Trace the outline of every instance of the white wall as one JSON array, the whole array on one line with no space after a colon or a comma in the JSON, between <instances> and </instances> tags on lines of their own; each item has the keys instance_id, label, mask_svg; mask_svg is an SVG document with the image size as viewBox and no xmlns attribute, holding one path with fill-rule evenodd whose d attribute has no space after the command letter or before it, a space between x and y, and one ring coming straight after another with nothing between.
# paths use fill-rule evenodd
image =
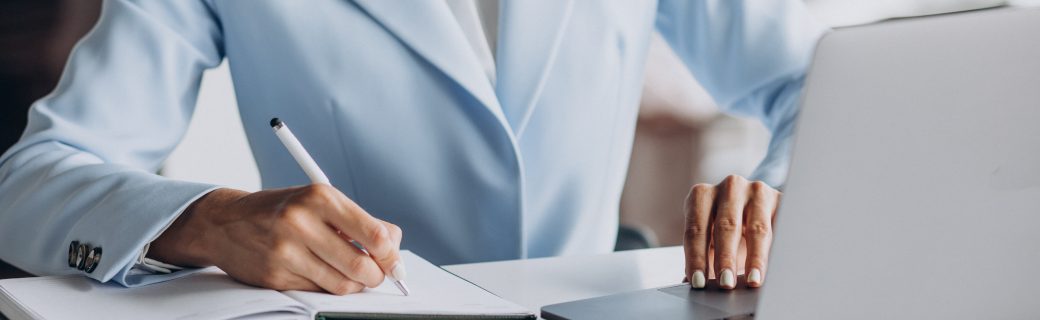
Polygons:
<instances>
[{"instance_id":1,"label":"white wall","mask_svg":"<svg viewBox=\"0 0 1040 320\"><path fill-rule=\"evenodd\" d=\"M216 184L248 191L256 191L260 189L260 180L258 170L248 144L240 118L229 71L226 61L217 68L206 72L203 79L194 116L183 140L168 159L162 173L170 178Z\"/></svg>"}]
</instances>

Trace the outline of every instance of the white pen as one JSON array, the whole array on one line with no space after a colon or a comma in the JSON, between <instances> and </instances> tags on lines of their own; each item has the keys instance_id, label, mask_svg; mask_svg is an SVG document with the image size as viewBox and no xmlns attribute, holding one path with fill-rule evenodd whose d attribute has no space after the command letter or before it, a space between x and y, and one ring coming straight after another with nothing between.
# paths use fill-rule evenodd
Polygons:
<instances>
[{"instance_id":1,"label":"white pen","mask_svg":"<svg viewBox=\"0 0 1040 320\"><path fill-rule=\"evenodd\" d=\"M310 155L304 148L285 123L277 118L272 118L270 124L275 134L300 166L313 183L322 183L331 185L329 180ZM404 270L403 261L398 261L391 273L387 273L387 277L391 279L397 288L405 295L409 295L409 290L403 281L405 276ZM368 252L358 242L352 241L350 242L367 254Z\"/></svg>"}]
</instances>

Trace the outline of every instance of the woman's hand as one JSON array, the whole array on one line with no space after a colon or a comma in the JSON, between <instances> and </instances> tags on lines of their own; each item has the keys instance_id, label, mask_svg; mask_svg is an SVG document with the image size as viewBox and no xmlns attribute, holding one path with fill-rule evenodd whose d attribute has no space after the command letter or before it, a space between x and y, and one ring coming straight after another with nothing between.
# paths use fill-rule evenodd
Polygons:
<instances>
[{"instance_id":1,"label":"woman's hand","mask_svg":"<svg viewBox=\"0 0 1040 320\"><path fill-rule=\"evenodd\" d=\"M731 175L717 185L699 184L693 186L685 204L686 218L684 244L686 263L685 276L694 288L704 288L707 279L713 275L719 279L720 288L735 289L737 273L746 273L748 287L760 287L765 279L769 251L773 236L773 224L781 193L760 180L752 182L740 176Z\"/></svg>"},{"instance_id":2,"label":"woman's hand","mask_svg":"<svg viewBox=\"0 0 1040 320\"><path fill-rule=\"evenodd\" d=\"M380 285L386 274L404 275L403 264L399 264L399 249L402 233L397 226L373 217L333 187L323 184L249 193L228 189L218 189L198 200L153 243L149 256L171 264L197 266L216 265L240 282L280 290L324 291L341 295ZM365 247L370 255L366 254L348 241L355 240Z\"/></svg>"}]
</instances>

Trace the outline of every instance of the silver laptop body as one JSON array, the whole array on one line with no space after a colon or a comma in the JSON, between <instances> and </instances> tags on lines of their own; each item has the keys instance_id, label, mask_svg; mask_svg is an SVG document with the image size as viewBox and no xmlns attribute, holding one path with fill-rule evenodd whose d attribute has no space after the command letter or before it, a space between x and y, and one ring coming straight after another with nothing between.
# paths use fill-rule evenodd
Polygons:
<instances>
[{"instance_id":1,"label":"silver laptop body","mask_svg":"<svg viewBox=\"0 0 1040 320\"><path fill-rule=\"evenodd\" d=\"M898 21L832 32L819 44L804 96L796 136L792 165L778 216L769 275L760 301L758 316L769 319L839 318L884 319L1040 319L1040 140L1040 8L1005 8Z\"/></svg>"},{"instance_id":2,"label":"silver laptop body","mask_svg":"<svg viewBox=\"0 0 1040 320\"><path fill-rule=\"evenodd\" d=\"M806 86L789 177L778 216L771 260L764 289L738 292L688 290L688 285L647 290L544 307L542 316L551 319L608 319L637 318L692 319L746 316L757 306L756 319L1040 319L1040 314L1040 216L1040 8L1003 8L902 20L832 31L820 42Z\"/></svg>"}]
</instances>

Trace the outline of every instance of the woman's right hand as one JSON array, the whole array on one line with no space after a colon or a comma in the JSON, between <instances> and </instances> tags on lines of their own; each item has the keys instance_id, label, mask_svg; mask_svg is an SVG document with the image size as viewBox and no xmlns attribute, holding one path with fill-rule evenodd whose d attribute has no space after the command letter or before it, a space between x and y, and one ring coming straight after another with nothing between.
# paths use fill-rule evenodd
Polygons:
<instances>
[{"instance_id":1,"label":"woman's right hand","mask_svg":"<svg viewBox=\"0 0 1040 320\"><path fill-rule=\"evenodd\" d=\"M229 189L218 189L197 200L152 244L148 257L167 263L186 266L217 266L239 281L249 284L279 290L323 291L341 295L380 285L388 273L403 281L405 270L398 254L402 235L400 227L373 217L338 190L326 184L313 184L305 186L251 193ZM365 253L353 245L350 240L360 243L370 254Z\"/></svg>"}]
</instances>

